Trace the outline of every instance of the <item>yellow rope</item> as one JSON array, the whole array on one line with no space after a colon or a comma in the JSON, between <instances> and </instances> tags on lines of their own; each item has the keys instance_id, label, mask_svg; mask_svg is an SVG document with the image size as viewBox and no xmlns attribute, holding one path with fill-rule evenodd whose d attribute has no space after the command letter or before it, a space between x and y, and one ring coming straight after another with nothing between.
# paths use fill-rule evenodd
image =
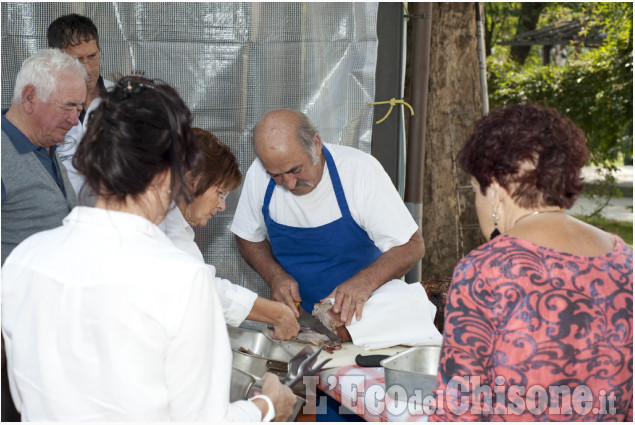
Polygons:
<instances>
[{"instance_id":1,"label":"yellow rope","mask_svg":"<svg viewBox=\"0 0 635 425\"><path fill-rule=\"evenodd\" d=\"M373 105L386 104L390 104L390 108L385 116L380 120L375 123L379 124L388 118L392 111L393 107L397 104L402 104L407 106L410 110L412 115L414 115L414 111L412 107L406 102L402 99L397 99L393 98L389 101L385 101L371 102L368 104ZM409 20L407 2L402 2L403 7L405 12L407 22Z\"/></svg>"},{"instance_id":2,"label":"yellow rope","mask_svg":"<svg viewBox=\"0 0 635 425\"><path fill-rule=\"evenodd\" d=\"M402 104L406 106L410 109L411 113L411 115L414 115L414 111L412 107L406 102L402 99L398 99L392 98L391 100L387 101L370 102L369 104L372 105L386 104L390 104L390 108L385 116L380 120L375 123L379 124L388 118L388 117L391 113L393 108L396 104Z\"/></svg>"}]
</instances>

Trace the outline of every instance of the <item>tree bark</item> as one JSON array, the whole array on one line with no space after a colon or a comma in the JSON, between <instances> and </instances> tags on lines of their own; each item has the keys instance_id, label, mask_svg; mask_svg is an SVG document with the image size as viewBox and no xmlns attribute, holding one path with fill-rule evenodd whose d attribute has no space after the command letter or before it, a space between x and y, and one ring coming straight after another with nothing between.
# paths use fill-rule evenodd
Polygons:
<instances>
[{"instance_id":1,"label":"tree bark","mask_svg":"<svg viewBox=\"0 0 635 425\"><path fill-rule=\"evenodd\" d=\"M469 177L456 165L455 158L464 141L469 136L473 122L481 116L481 107L475 9L473 3L434 3L432 15L432 32L428 111L424 169L421 176L424 188L422 231L426 247L426 253L422 261L422 280L450 278L457 262L472 249L485 241L480 232L474 205L474 196L469 183Z\"/></svg>"}]
</instances>

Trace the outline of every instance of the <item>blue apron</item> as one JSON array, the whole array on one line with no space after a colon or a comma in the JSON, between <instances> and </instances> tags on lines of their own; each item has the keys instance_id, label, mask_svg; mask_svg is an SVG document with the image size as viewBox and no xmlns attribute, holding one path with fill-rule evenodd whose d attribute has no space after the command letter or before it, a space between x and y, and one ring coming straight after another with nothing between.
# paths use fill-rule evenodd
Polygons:
<instances>
[{"instance_id":1,"label":"blue apron","mask_svg":"<svg viewBox=\"0 0 635 425\"><path fill-rule=\"evenodd\" d=\"M352 218L335 164L329 151L323 145L323 150L334 190L342 217L330 223L314 228L293 227L280 224L272 220L269 213L269 206L273 191L276 185L272 178L269 182L263 204L262 210L274 256L284 269L298 281L300 295L302 299L302 307L310 313L313 309L313 305L330 294L338 285L347 280L376 260L382 254L367 234Z\"/></svg>"}]
</instances>

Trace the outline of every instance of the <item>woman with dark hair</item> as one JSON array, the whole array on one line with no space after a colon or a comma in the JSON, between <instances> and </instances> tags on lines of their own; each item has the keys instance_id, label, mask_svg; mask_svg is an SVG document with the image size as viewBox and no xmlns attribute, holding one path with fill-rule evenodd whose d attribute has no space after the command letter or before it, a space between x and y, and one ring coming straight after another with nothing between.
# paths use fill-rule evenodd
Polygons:
<instances>
[{"instance_id":1,"label":"woman with dark hair","mask_svg":"<svg viewBox=\"0 0 635 425\"><path fill-rule=\"evenodd\" d=\"M583 188L580 172L588 159L585 135L575 124L552 109L528 105L497 108L480 120L458 156L459 163L472 178L480 227L490 241L472 251L456 266L447 298L443 344L437 380L435 412L430 419L440 421L468 420L487 421L632 421L633 339L633 250L620 238L584 223L566 214Z\"/></svg>"},{"instance_id":2,"label":"woman with dark hair","mask_svg":"<svg viewBox=\"0 0 635 425\"><path fill-rule=\"evenodd\" d=\"M188 183L193 191L193 199L189 202L183 199L176 203L176 207L170 209L166 218L159 226L175 245L204 263L204 258L195 241L193 227L202 227L219 212L225 210L225 200L229 193L239 187L242 179L238 162L229 148L208 131L194 127L193 132L196 149L192 162L192 169L186 175ZM260 297L255 293L241 286L233 284L228 280L215 277L216 290L223 308L225 320L229 325L238 326L246 319L273 324L272 336L277 339L291 339L297 336L299 329L299 324L292 310L283 303L270 300ZM215 275L215 266L209 265Z\"/></svg>"},{"instance_id":3,"label":"woman with dark hair","mask_svg":"<svg viewBox=\"0 0 635 425\"><path fill-rule=\"evenodd\" d=\"M75 207L60 227L33 235L15 249L2 268L2 326L9 368L11 392L24 421L199 421L287 419L295 403L295 395L272 374L265 376L262 395L251 401L229 402L232 356L222 312L208 268L173 245L157 225L163 220L172 202L189 202L195 197L185 177L191 168L194 149L190 112L174 89L166 84L138 77L124 77L109 93L105 93L89 128L72 161L97 197L95 207Z\"/></svg>"}]
</instances>

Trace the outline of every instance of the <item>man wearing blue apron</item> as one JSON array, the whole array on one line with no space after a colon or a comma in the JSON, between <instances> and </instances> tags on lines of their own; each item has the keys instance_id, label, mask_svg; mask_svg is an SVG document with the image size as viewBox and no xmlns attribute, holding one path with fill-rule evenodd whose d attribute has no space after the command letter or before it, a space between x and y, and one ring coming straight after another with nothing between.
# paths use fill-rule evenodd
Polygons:
<instances>
[{"instance_id":1,"label":"man wearing blue apron","mask_svg":"<svg viewBox=\"0 0 635 425\"><path fill-rule=\"evenodd\" d=\"M341 314L342 321L350 324L354 316L359 320L365 303L375 289L392 279L402 277L424 255L424 243L418 228L386 173L375 158L354 148L323 144L313 124L303 113L282 108L265 114L255 128L255 148L257 158L248 170L231 230L235 233L240 252L249 264L260 274L270 287L273 299L284 302L297 312L295 303L301 301L301 305L311 313L314 304L326 298L334 298L334 311Z\"/></svg>"},{"instance_id":2,"label":"man wearing blue apron","mask_svg":"<svg viewBox=\"0 0 635 425\"><path fill-rule=\"evenodd\" d=\"M351 147L323 144L314 126L305 114L283 108L265 114L255 128L254 143L257 158L247 172L231 229L235 235L241 255L263 278L271 288L272 299L285 303L299 316L295 303L299 301L305 310L312 313L314 304L328 298L334 298L334 310L347 325L355 318L361 319L363 307L373 291L388 281L403 276L424 255L424 243L418 227L380 163L372 156ZM341 415L340 405L328 397L326 414L316 414L316 420L330 422L360 419L355 414ZM325 394L318 390L318 401Z\"/></svg>"}]
</instances>

